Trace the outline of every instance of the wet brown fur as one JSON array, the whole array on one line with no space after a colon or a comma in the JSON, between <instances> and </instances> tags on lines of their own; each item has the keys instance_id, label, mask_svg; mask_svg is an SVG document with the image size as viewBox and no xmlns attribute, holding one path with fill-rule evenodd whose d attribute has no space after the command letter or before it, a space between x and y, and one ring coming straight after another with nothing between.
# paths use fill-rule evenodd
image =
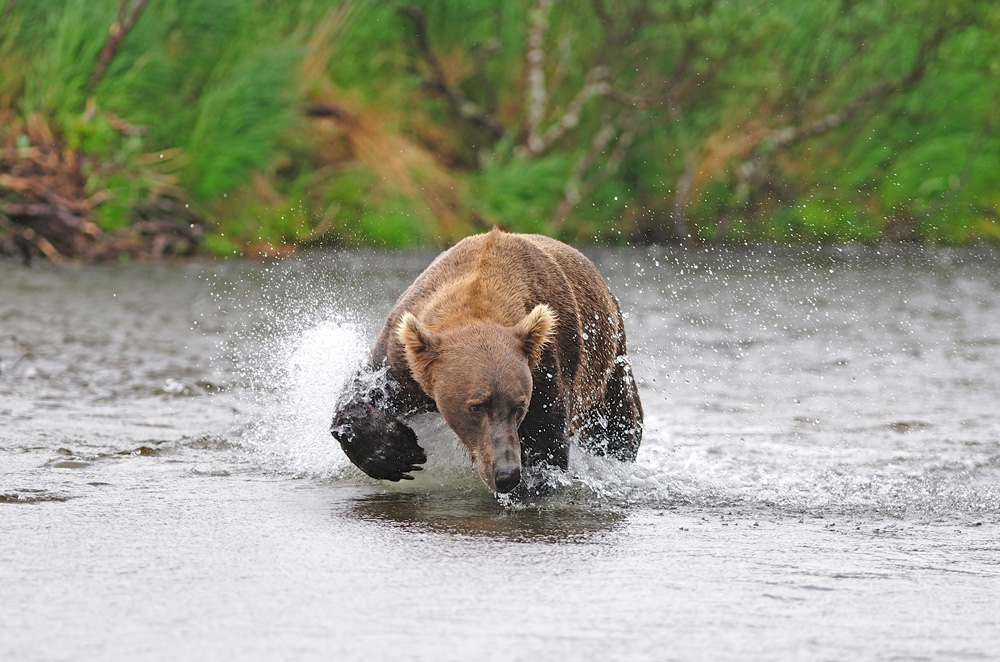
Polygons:
<instances>
[{"instance_id":1,"label":"wet brown fur","mask_svg":"<svg viewBox=\"0 0 1000 662\"><path fill-rule=\"evenodd\" d=\"M372 351L373 365L386 364L399 385L394 410L402 412L438 410L468 448L485 482L494 490L493 468L508 466L511 453L519 451L518 465L544 462L565 468L568 459L567 438L576 431L590 450L632 461L641 439L642 411L626 354L624 327L618 305L591 261L571 247L544 236L511 234L496 230L467 238L439 256L398 299ZM471 410L482 398L486 416Z\"/></svg>"},{"instance_id":2,"label":"wet brown fur","mask_svg":"<svg viewBox=\"0 0 1000 662\"><path fill-rule=\"evenodd\" d=\"M450 331L452 335L464 327L473 332L476 322L486 321L509 327L516 324L536 305L546 303L559 321L554 341L557 376L562 392L576 394L570 403L570 419L575 417L601 399L614 358L624 346L624 331L617 303L598 275L591 261L574 249L551 238L534 235L510 234L495 229L486 234L469 237L438 257L398 300L375 346L385 343L391 367L405 373L410 372L404 352L394 332L404 314L410 313L432 332ZM581 334L586 332L590 338L583 344Z\"/></svg>"}]
</instances>

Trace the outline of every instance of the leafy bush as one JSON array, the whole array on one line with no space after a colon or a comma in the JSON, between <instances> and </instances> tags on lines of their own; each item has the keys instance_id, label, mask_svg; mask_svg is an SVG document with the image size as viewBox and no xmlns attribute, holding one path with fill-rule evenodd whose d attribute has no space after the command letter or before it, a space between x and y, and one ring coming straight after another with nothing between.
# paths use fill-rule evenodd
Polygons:
<instances>
[{"instance_id":1,"label":"leafy bush","mask_svg":"<svg viewBox=\"0 0 1000 662\"><path fill-rule=\"evenodd\" d=\"M127 16L138 6L135 0L0 0L0 116L43 116L67 149L82 152L87 193L102 200L95 219L107 231L126 229L149 196L181 197L214 218L209 250L226 255L254 244L372 243L389 246L452 241L475 228L496 223L513 230L576 237L701 238L874 241L887 237L950 243L1000 237L996 175L1000 168L1000 39L1000 6L990 0L841 2L664 0L543 4L535 0L375 2L368 0L150 0L122 37L102 74L98 65L120 10Z\"/></svg>"}]
</instances>

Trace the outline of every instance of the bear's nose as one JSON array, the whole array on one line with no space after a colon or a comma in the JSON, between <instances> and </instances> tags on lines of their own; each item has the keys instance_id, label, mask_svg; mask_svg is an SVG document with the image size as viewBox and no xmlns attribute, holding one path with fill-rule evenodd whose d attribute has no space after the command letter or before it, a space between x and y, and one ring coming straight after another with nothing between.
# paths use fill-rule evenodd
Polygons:
<instances>
[{"instance_id":1,"label":"bear's nose","mask_svg":"<svg viewBox=\"0 0 1000 662\"><path fill-rule=\"evenodd\" d=\"M520 482L521 478L521 473L519 468L515 467L513 468L501 469L496 472L495 477L495 482L496 488L499 493L507 493L514 489Z\"/></svg>"}]
</instances>

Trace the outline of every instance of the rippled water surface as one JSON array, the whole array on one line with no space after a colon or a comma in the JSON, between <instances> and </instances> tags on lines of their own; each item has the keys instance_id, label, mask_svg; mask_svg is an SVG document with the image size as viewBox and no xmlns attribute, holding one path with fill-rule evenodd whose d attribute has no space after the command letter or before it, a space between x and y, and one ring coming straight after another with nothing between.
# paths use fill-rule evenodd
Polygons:
<instances>
[{"instance_id":1,"label":"rippled water surface","mask_svg":"<svg viewBox=\"0 0 1000 662\"><path fill-rule=\"evenodd\" d=\"M752 247L741 250L587 249L621 301L648 427L636 465L625 465L575 452L555 494L525 502L500 502L487 492L441 419L428 415L414 424L430 456L426 471L406 485L377 484L350 466L326 431L335 397L364 354L395 298L433 258L433 253L317 252L289 261L54 269L0 263L0 660L440 659L873 660L999 659L1000 635L1000 254L982 249Z\"/></svg>"}]
</instances>

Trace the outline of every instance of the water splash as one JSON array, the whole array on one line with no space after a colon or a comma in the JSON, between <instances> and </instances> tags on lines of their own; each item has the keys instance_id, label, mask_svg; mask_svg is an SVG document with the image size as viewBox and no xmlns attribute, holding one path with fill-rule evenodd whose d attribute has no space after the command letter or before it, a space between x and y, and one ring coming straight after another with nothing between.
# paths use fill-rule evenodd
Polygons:
<instances>
[{"instance_id":1,"label":"water splash","mask_svg":"<svg viewBox=\"0 0 1000 662\"><path fill-rule=\"evenodd\" d=\"M1000 510L996 418L985 394L996 392L995 357L982 348L996 346L996 321L985 316L994 295L987 289L939 293L955 309L943 317L928 316L928 305L902 302L903 312L882 309L884 279L874 278L866 296L855 295L862 281L838 284L817 275L826 262L786 265L781 259L726 255L726 259L685 255L672 262L651 257L641 289L621 282L621 274L633 272L607 260L600 265L629 314L630 347L647 415L646 433L636 464L623 464L572 449L569 471L525 473L544 496L500 500L505 507L557 507L567 503L599 508L726 508L789 515L996 519ZM244 347L236 372L246 387L242 441L266 470L361 486L376 492L458 492L489 497L467 455L439 416L431 414L412 423L430 460L414 481L392 484L368 479L348 463L328 431L333 405L361 362L395 297L426 264L423 259L376 269L365 255L348 262L338 258L281 265L243 285L242 320L253 320L239 337ZM942 283L928 282L918 270L914 286L893 271L892 285L915 299ZM896 321L913 317L923 322L903 327Z\"/></svg>"},{"instance_id":2,"label":"water splash","mask_svg":"<svg viewBox=\"0 0 1000 662\"><path fill-rule=\"evenodd\" d=\"M328 477L342 475L349 464L331 436L329 430L333 407L345 385L361 364L366 350L355 325L332 316L318 323L275 336L262 350L265 359L241 364L248 373L245 380L256 387L247 393L248 402L243 442L265 469L305 476Z\"/></svg>"},{"instance_id":3,"label":"water splash","mask_svg":"<svg viewBox=\"0 0 1000 662\"><path fill-rule=\"evenodd\" d=\"M370 479L353 467L330 434L330 425L335 405L362 364L369 351L369 342L357 323L345 320L338 314L329 314L315 322L314 316L280 320L272 326L281 329L268 340L255 339L253 356L237 361L244 374L241 381L252 386L245 394L242 443L264 470L299 476L369 485L395 491L472 490L479 488L479 479L466 452L440 416L433 414L420 416L408 422L415 430L428 456L422 471L414 472L414 480L395 484Z\"/></svg>"},{"instance_id":4,"label":"water splash","mask_svg":"<svg viewBox=\"0 0 1000 662\"><path fill-rule=\"evenodd\" d=\"M638 505L656 507L738 508L762 513L893 517L936 517L989 515L1000 509L1000 489L956 483L947 473L939 480L933 476L933 466L916 473L908 463L896 471L892 466L875 467L863 459L839 452L836 447L820 448L792 463L779 439L754 444L753 456L741 456L730 447L720 452L708 444L671 436L669 421L655 414L649 417L646 438L635 465L592 455L573 445L569 471L542 469L525 472L526 489L520 497L498 496L499 504L506 509L553 508L584 503L594 507L625 508ZM371 480L351 465L329 433L332 408L368 353L368 342L358 325L331 314L317 322L307 318L297 326L285 319L282 332L257 349L256 360L245 363L246 381L257 386L247 395L245 423L241 441L264 470L370 487L383 492L486 493L465 449L438 414L425 414L410 422L429 458L422 471L414 472L414 480L395 483Z\"/></svg>"},{"instance_id":5,"label":"water splash","mask_svg":"<svg viewBox=\"0 0 1000 662\"><path fill-rule=\"evenodd\" d=\"M328 431L334 406L361 365L368 352L368 343L357 325L332 314L318 322L281 320L279 332L265 342L255 341L253 356L238 361L244 382L254 386L244 395L244 418L241 442L264 470L300 476L370 485L386 491L415 492L453 491L464 492L486 492L468 454L438 414L424 414L409 421L429 458L421 471L413 473L414 480L394 484L370 479L351 466ZM526 476L547 493L562 489L572 499L584 498L614 504L661 499L668 490L654 472L605 458L598 458L573 448L573 467L570 472L540 470Z\"/></svg>"}]
</instances>

